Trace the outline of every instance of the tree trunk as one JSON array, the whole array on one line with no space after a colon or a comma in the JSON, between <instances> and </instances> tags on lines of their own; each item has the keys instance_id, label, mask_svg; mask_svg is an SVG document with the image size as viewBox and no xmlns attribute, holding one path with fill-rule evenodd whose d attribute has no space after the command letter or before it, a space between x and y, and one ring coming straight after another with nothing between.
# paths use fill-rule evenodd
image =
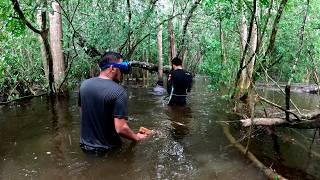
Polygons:
<instances>
[{"instance_id":1,"label":"tree trunk","mask_svg":"<svg viewBox=\"0 0 320 180\"><path fill-rule=\"evenodd\" d=\"M162 26L161 24L158 28L157 40L158 50L158 80L163 80L163 64L162 49Z\"/></svg>"},{"instance_id":2,"label":"tree trunk","mask_svg":"<svg viewBox=\"0 0 320 180\"><path fill-rule=\"evenodd\" d=\"M45 51L46 57L48 63L49 75L48 73L49 80L49 84L50 94L51 96L56 93L54 73L53 70L53 60L51 51L50 44L48 40L48 31L43 31L41 34L42 41L44 42Z\"/></svg>"},{"instance_id":3,"label":"tree trunk","mask_svg":"<svg viewBox=\"0 0 320 180\"><path fill-rule=\"evenodd\" d=\"M221 59L222 65L225 65L227 61L226 56L225 48L224 37L224 33L222 25L222 19L220 18L219 26L220 32L220 37L221 53Z\"/></svg>"},{"instance_id":4,"label":"tree trunk","mask_svg":"<svg viewBox=\"0 0 320 180\"><path fill-rule=\"evenodd\" d=\"M246 18L243 11L242 12L241 25L240 42L240 58L242 58L243 54L247 41L248 34L247 27L247 23ZM242 70L240 75L239 82L237 86L241 91L244 87L244 83L247 72L247 70L245 67L243 70L242 68L245 66L246 62L244 61L242 62L240 62L240 69L241 67Z\"/></svg>"},{"instance_id":5,"label":"tree trunk","mask_svg":"<svg viewBox=\"0 0 320 180\"><path fill-rule=\"evenodd\" d=\"M245 22L245 17L242 13L241 31L240 35L241 43L241 56L238 73L236 78L235 85L237 91L234 92L233 97L234 98L238 99L242 97L245 97L249 89L252 79L252 74L255 62L255 56L257 44L257 26L256 22L257 10L257 0L253 0L253 10L251 15L249 31L247 29L246 20ZM248 36L247 32L249 32ZM247 38L244 37L247 36ZM248 51L249 48L249 53Z\"/></svg>"},{"instance_id":6,"label":"tree trunk","mask_svg":"<svg viewBox=\"0 0 320 180\"><path fill-rule=\"evenodd\" d=\"M44 42L40 34L38 38L41 45L41 56L43 67L44 73L47 80L49 80L49 76L48 61L45 46ZM46 19L42 19L45 18L46 14L46 12L42 9L41 9L37 11L37 22L41 28L42 30L44 26L44 30L45 29L46 23ZM39 0L38 3L40 3Z\"/></svg>"},{"instance_id":7,"label":"tree trunk","mask_svg":"<svg viewBox=\"0 0 320 180\"><path fill-rule=\"evenodd\" d=\"M249 49L249 53L247 57L248 58L246 62L248 64L246 70L247 68L247 73L243 88L248 90L251 84L253 79L252 78L254 68L256 57L257 39L258 38L257 33L258 35L257 28L257 22L258 8L255 9L257 9L255 12L253 24L251 30L251 38Z\"/></svg>"},{"instance_id":8,"label":"tree trunk","mask_svg":"<svg viewBox=\"0 0 320 180\"><path fill-rule=\"evenodd\" d=\"M183 59L184 61L184 58L183 58L186 53L185 51L187 51L185 45L186 47L186 40L187 28L190 21L192 17L194 12L198 6L201 2L201 0L196 0L192 6L191 7L187 15L183 25L182 34L182 38L180 46L180 49L177 55Z\"/></svg>"},{"instance_id":9,"label":"tree trunk","mask_svg":"<svg viewBox=\"0 0 320 180\"><path fill-rule=\"evenodd\" d=\"M173 27L172 21L171 18L168 22L168 26L169 42L169 62L171 62L171 61L175 56L176 58L176 54L175 41Z\"/></svg>"},{"instance_id":10,"label":"tree trunk","mask_svg":"<svg viewBox=\"0 0 320 180\"><path fill-rule=\"evenodd\" d=\"M271 35L270 36L269 44L267 49L265 55L270 55L272 52L274 47L276 36L278 29L278 25L280 21L280 19L282 15L282 13L285 7L288 0L282 0L280 4L280 6L277 12L276 18L275 18L273 26Z\"/></svg>"},{"instance_id":11,"label":"tree trunk","mask_svg":"<svg viewBox=\"0 0 320 180\"><path fill-rule=\"evenodd\" d=\"M221 14L221 8L219 3L218 5L219 20L219 24L220 40L220 46L221 56L220 54L221 58L221 64L224 66L225 65L227 60L226 57L225 47L224 38L224 34L222 22L223 22L223 18Z\"/></svg>"},{"instance_id":12,"label":"tree trunk","mask_svg":"<svg viewBox=\"0 0 320 180\"><path fill-rule=\"evenodd\" d=\"M182 64L184 68L187 68L187 64L188 65L186 61L188 53L189 53L188 49L185 47L184 51L183 49L182 58L183 64Z\"/></svg>"},{"instance_id":13,"label":"tree trunk","mask_svg":"<svg viewBox=\"0 0 320 180\"><path fill-rule=\"evenodd\" d=\"M60 92L64 90L63 89L59 89L62 81L65 75L65 69L64 58L62 48L62 27L61 12L61 8L58 2L52 2L53 14L49 13L50 27L50 38L51 48L53 63L53 71L54 75L55 87L59 93Z\"/></svg>"},{"instance_id":14,"label":"tree trunk","mask_svg":"<svg viewBox=\"0 0 320 180\"><path fill-rule=\"evenodd\" d=\"M127 2L128 19L128 30L129 28L128 33L127 41L128 39L127 44L127 53L128 55L131 50L131 33L132 35L131 26L131 22L132 16L131 7L130 0L125 1Z\"/></svg>"}]
</instances>

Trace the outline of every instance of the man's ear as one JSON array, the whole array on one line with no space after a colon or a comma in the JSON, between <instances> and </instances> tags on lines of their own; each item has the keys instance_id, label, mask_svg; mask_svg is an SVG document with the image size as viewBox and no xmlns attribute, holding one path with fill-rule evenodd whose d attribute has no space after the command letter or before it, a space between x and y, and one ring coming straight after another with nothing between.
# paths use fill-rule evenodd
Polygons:
<instances>
[{"instance_id":1,"label":"man's ear","mask_svg":"<svg viewBox=\"0 0 320 180\"><path fill-rule=\"evenodd\" d=\"M110 69L111 67L111 72L115 72L115 70L113 66L111 64Z\"/></svg>"}]
</instances>

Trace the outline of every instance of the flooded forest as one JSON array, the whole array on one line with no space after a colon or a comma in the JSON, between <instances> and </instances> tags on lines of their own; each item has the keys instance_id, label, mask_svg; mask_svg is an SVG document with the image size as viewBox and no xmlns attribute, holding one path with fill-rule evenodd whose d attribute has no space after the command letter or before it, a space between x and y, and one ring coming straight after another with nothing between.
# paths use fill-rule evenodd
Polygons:
<instances>
[{"instance_id":1,"label":"flooded forest","mask_svg":"<svg viewBox=\"0 0 320 180\"><path fill-rule=\"evenodd\" d=\"M0 179L175 179L216 180L244 179L248 180L271 179L320 179L320 82L319 78L320 56L320 0L86 0L0 0ZM120 141L115 149L112 144L104 145L103 140L112 137L112 142ZM98 139L89 142L85 139L88 134ZM99 127L93 125L97 120ZM103 106L98 106L102 100Z\"/></svg>"}]
</instances>

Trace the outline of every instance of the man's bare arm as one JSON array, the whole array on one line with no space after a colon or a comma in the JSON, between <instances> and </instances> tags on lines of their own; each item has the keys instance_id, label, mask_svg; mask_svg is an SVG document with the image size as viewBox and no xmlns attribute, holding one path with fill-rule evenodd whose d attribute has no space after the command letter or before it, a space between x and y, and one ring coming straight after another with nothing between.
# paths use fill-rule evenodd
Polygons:
<instances>
[{"instance_id":1,"label":"man's bare arm","mask_svg":"<svg viewBox=\"0 0 320 180\"><path fill-rule=\"evenodd\" d=\"M124 138L134 141L139 141L144 139L148 136L145 134L137 133L137 134L133 132L129 126L128 125L125 119L114 118L115 128L118 134Z\"/></svg>"}]
</instances>

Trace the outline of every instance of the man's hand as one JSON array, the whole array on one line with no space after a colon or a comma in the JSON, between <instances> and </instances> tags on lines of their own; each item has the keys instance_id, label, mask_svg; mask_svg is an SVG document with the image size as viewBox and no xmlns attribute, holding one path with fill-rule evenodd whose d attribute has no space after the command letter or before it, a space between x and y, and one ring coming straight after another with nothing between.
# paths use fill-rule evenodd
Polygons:
<instances>
[{"instance_id":1,"label":"man's hand","mask_svg":"<svg viewBox=\"0 0 320 180\"><path fill-rule=\"evenodd\" d=\"M123 119L115 118L114 120L115 124L115 128L118 134L123 137L130 140L137 141L143 140L147 138L150 134L149 134L145 132L139 132L135 134L130 128L127 123L125 119ZM143 129L148 129L146 128L145 128Z\"/></svg>"},{"instance_id":2,"label":"man's hand","mask_svg":"<svg viewBox=\"0 0 320 180\"><path fill-rule=\"evenodd\" d=\"M138 142L139 141L143 140L149 137L149 135L148 134L144 134L139 132L136 134L138 138Z\"/></svg>"}]
</instances>

